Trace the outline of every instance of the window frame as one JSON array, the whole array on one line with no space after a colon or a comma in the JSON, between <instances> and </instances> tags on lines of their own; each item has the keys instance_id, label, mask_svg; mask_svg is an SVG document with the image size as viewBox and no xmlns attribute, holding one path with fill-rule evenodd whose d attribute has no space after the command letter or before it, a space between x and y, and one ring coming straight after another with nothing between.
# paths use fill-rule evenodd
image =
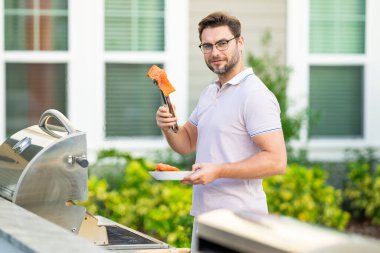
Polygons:
<instances>
[{"instance_id":1,"label":"window frame","mask_svg":"<svg viewBox=\"0 0 380 253\"><path fill-rule=\"evenodd\" d=\"M309 67L313 65L324 66L347 66L356 65L363 66L363 74L364 78L363 83L363 137L354 139L348 138L328 138L308 139L308 130L307 123L301 130L300 140L293 143L296 148L308 148L309 155L312 160L340 160L344 158L344 150L348 148L362 148L370 146L380 149L380 144L373 141L380 138L380 133L377 133L380 126L380 120L376 118L376 108L380 108L380 100L376 98L376 94L380 94L380 86L379 82L380 74L376 72L376 65L380 64L380 60L376 59L376 55L380 55L380 50L377 46L380 42L380 35L376 34L376 24L380 24L380 18L375 10L380 8L380 2L375 0L366 0L366 23L365 54L317 54L309 52L309 8L310 0L303 1L293 0L288 0L287 13L287 64L292 68L288 89L288 95L292 103L291 111L295 113L303 108L308 108L309 88Z\"/></svg>"},{"instance_id":2,"label":"window frame","mask_svg":"<svg viewBox=\"0 0 380 253\"><path fill-rule=\"evenodd\" d=\"M67 63L67 111L68 117L76 129L86 132L87 136L87 145L90 156L94 156L98 150L106 148L116 148L128 151L147 151L169 147L162 135L156 138L133 138L129 137L121 138L105 138L105 69L106 63L138 63L163 64L165 70L171 81L176 88L176 92L170 95L172 101L176 106L180 124L184 123L188 115L188 34L188 0L177 1L173 0L165 0L165 52L106 52L104 45L104 1L80 0L82 1L68 0L68 51L4 51L4 44L3 17L0 21L0 47L3 53L0 57L0 77L0 104L0 139L5 140L6 119L5 108L5 63L10 62L35 63ZM0 0L0 15L4 16L4 1ZM151 89L156 89L153 85Z\"/></svg>"}]
</instances>

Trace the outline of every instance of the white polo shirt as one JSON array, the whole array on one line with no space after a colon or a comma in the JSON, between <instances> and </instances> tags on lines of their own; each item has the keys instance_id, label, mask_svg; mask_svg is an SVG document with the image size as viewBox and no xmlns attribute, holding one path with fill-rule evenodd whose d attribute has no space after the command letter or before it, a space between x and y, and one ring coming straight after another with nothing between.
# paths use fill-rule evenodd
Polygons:
<instances>
[{"instance_id":1,"label":"white polo shirt","mask_svg":"<svg viewBox=\"0 0 380 253\"><path fill-rule=\"evenodd\" d=\"M280 108L277 99L253 72L251 68L247 68L221 87L217 81L213 83L203 90L196 107L190 116L189 121L197 127L198 132L196 158L196 163L225 163L241 161L259 152L259 149L250 138L259 134L281 129ZM191 215L196 216L204 212L220 208L226 208L232 210L250 210L267 213L266 195L262 187L262 179L226 179L222 178L205 185L194 185Z\"/></svg>"}]
</instances>

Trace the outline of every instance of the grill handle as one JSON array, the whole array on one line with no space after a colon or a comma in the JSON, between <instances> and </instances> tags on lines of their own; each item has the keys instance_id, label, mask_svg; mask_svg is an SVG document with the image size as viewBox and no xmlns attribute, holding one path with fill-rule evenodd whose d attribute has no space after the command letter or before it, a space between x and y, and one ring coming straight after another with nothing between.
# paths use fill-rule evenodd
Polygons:
<instances>
[{"instance_id":1,"label":"grill handle","mask_svg":"<svg viewBox=\"0 0 380 253\"><path fill-rule=\"evenodd\" d=\"M61 136L53 132L52 130L62 130L62 128L58 126L47 124L48 119L51 117L55 118L63 127L67 132L69 134L71 134L75 132L75 130L67 118L60 112L54 109L49 109L44 112L41 116L40 120L39 121L39 126L43 131L56 138L61 138Z\"/></svg>"}]
</instances>

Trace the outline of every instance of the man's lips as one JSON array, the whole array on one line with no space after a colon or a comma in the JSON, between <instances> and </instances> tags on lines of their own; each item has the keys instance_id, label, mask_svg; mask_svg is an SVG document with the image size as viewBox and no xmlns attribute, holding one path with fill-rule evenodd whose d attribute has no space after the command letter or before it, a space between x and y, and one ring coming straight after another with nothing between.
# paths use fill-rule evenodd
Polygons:
<instances>
[{"instance_id":1,"label":"man's lips","mask_svg":"<svg viewBox=\"0 0 380 253\"><path fill-rule=\"evenodd\" d=\"M215 59L210 61L212 62L210 63L215 64L220 64L224 62L224 60L220 59Z\"/></svg>"}]
</instances>

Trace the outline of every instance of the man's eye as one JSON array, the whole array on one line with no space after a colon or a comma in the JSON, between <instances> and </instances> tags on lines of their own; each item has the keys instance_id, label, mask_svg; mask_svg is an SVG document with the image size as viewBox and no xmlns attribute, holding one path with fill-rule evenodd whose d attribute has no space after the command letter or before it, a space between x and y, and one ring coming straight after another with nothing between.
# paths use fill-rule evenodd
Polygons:
<instances>
[{"instance_id":1,"label":"man's eye","mask_svg":"<svg viewBox=\"0 0 380 253\"><path fill-rule=\"evenodd\" d=\"M210 49L214 46L212 44L206 43L207 44L203 44L203 48L206 49Z\"/></svg>"},{"instance_id":2,"label":"man's eye","mask_svg":"<svg viewBox=\"0 0 380 253\"><path fill-rule=\"evenodd\" d=\"M218 47L219 46L224 46L229 42L225 41L220 41L216 43Z\"/></svg>"}]
</instances>

